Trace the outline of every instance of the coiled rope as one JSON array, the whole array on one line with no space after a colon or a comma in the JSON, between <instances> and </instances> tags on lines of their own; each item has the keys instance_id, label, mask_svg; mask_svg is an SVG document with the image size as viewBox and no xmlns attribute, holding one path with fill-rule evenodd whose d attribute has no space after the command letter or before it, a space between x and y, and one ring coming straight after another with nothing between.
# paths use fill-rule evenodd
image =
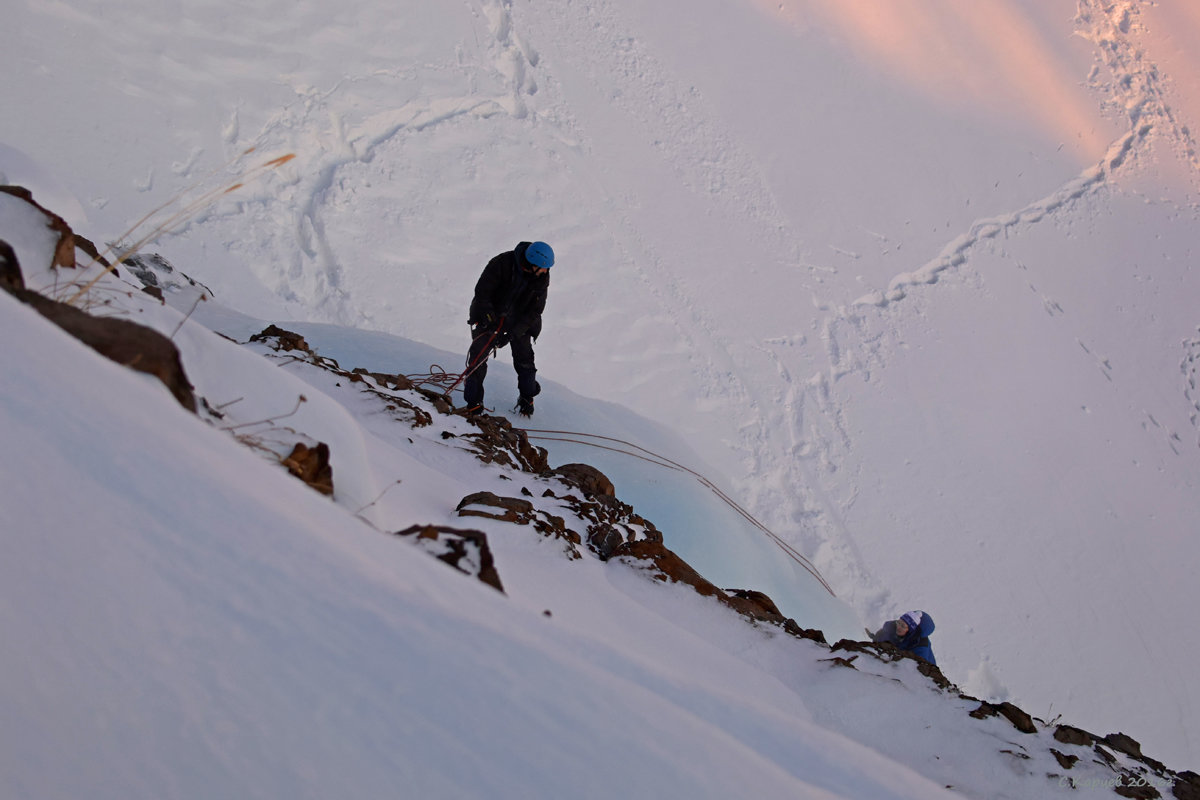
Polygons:
<instances>
[{"instance_id":1,"label":"coiled rope","mask_svg":"<svg viewBox=\"0 0 1200 800\"><path fill-rule=\"evenodd\" d=\"M428 373L405 375L415 386L427 386L442 389L443 396L447 397L468 377L485 363L493 350L492 345L501 332L505 322L503 315L494 326L481 332L472 340L472 346L486 336L491 336L472 363L469 358L462 373L448 373L438 365L434 364Z\"/></svg>"},{"instance_id":2,"label":"coiled rope","mask_svg":"<svg viewBox=\"0 0 1200 800\"><path fill-rule=\"evenodd\" d=\"M569 431L530 429L522 429L531 440L569 442L619 453L640 459L664 468L686 473L693 477L753 526L768 537L790 558L798 564L821 584L833 597L837 597L836 593L811 562L792 546L760 522L756 518L703 475L666 457L630 442L616 438L594 434ZM599 440L612 443L611 445L587 440Z\"/></svg>"}]
</instances>

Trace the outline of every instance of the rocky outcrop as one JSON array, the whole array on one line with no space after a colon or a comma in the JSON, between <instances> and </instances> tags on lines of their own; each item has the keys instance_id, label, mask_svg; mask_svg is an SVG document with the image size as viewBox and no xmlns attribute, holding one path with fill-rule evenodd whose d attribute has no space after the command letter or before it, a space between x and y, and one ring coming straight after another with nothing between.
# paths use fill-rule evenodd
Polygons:
<instances>
[{"instance_id":1,"label":"rocky outcrop","mask_svg":"<svg viewBox=\"0 0 1200 800\"><path fill-rule=\"evenodd\" d=\"M418 428L432 424L432 415L403 396L403 392L414 389L412 382L405 376L371 372L361 367L346 371L333 359L321 356L312 349L302 335L271 324L258 333L251 336L250 342L264 345L274 351L298 360L305 361L341 377L353 384L361 384L363 389L383 400L385 410L394 414L396 420ZM446 413L450 411L448 402L442 398Z\"/></svg>"},{"instance_id":2,"label":"rocky outcrop","mask_svg":"<svg viewBox=\"0 0 1200 800\"><path fill-rule=\"evenodd\" d=\"M189 289L198 291L201 298L213 297L213 293L207 287L175 269L164 257L156 253L135 253L125 257L122 263L126 266L130 274L143 284L143 291L162 301L165 299L165 294Z\"/></svg>"},{"instance_id":3,"label":"rocky outcrop","mask_svg":"<svg viewBox=\"0 0 1200 800\"><path fill-rule=\"evenodd\" d=\"M699 595L728 600L728 596L662 543L654 541L637 541L622 543L612 554L612 559L625 563L645 571L656 581L689 584Z\"/></svg>"},{"instance_id":4,"label":"rocky outcrop","mask_svg":"<svg viewBox=\"0 0 1200 800\"><path fill-rule=\"evenodd\" d=\"M938 667L890 644L882 642L869 642L846 640L840 640L832 646L831 651L848 651L868 654L879 660L887 662L905 660L911 660L916 663L918 671L927 677L939 688L943 690L956 690L953 684L946 678Z\"/></svg>"},{"instance_id":5,"label":"rocky outcrop","mask_svg":"<svg viewBox=\"0 0 1200 800\"><path fill-rule=\"evenodd\" d=\"M568 529L564 519L539 509L530 501L522 498L502 497L490 492L477 492L463 498L456 507L456 513L461 517L479 517L528 527L547 538L558 539L564 543L564 551L571 560L583 558L578 548L582 541L580 534Z\"/></svg>"},{"instance_id":6,"label":"rocky outcrop","mask_svg":"<svg viewBox=\"0 0 1200 800\"><path fill-rule=\"evenodd\" d=\"M997 704L982 701L980 706L969 714L972 718L981 719L993 716L1003 716L1020 732L1028 734L1036 733L1037 729L1031 716L1010 702L1004 702Z\"/></svg>"},{"instance_id":7,"label":"rocky outcrop","mask_svg":"<svg viewBox=\"0 0 1200 800\"><path fill-rule=\"evenodd\" d=\"M567 485L568 491L561 495L548 488L542 496L555 499L565 504L587 526L581 537L601 560L609 560L623 543L646 540L662 543L662 535L652 523L635 513L632 507L616 498L614 485L601 471L588 465L575 463L562 466L545 473L543 477L557 480Z\"/></svg>"},{"instance_id":8,"label":"rocky outcrop","mask_svg":"<svg viewBox=\"0 0 1200 800\"><path fill-rule=\"evenodd\" d=\"M434 525L414 525L404 530L396 532L396 536L410 538L416 544L439 559L463 573L476 578L503 593L504 591L485 532L475 530L466 530Z\"/></svg>"},{"instance_id":9,"label":"rocky outcrop","mask_svg":"<svg viewBox=\"0 0 1200 800\"><path fill-rule=\"evenodd\" d=\"M285 352L300 351L309 355L315 355L303 336L297 333L288 331L271 324L262 331L250 337L249 342L263 343L275 350Z\"/></svg>"},{"instance_id":10,"label":"rocky outcrop","mask_svg":"<svg viewBox=\"0 0 1200 800\"><path fill-rule=\"evenodd\" d=\"M62 303L25 288L25 281L15 253L7 243L0 243L0 287L72 336L114 362L159 379L182 406L194 413L198 410L193 387L187 378L177 348L169 338L145 326L124 319L94 316L74 306ZM49 267L74 267L77 238L64 220L36 203L29 191L21 187L0 186L0 192L22 199L44 216L46 226L59 235Z\"/></svg>"},{"instance_id":11,"label":"rocky outcrop","mask_svg":"<svg viewBox=\"0 0 1200 800\"><path fill-rule=\"evenodd\" d=\"M546 449L532 445L524 431L513 427L510 421L502 417L486 414L477 414L472 420L480 432L476 434L468 434L462 437L472 444L480 461L512 467L525 472L540 474L549 472Z\"/></svg>"}]
</instances>

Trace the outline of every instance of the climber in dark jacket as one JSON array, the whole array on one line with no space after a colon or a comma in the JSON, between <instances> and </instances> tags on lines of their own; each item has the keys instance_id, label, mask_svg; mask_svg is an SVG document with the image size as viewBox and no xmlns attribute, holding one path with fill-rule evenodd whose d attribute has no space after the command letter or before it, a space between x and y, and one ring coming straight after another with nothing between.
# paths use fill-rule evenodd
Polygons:
<instances>
[{"instance_id":1,"label":"climber in dark jacket","mask_svg":"<svg viewBox=\"0 0 1200 800\"><path fill-rule=\"evenodd\" d=\"M469 414L482 409L488 353L494 348L510 345L519 389L518 412L527 417L533 414L533 399L541 390L536 378L536 368L532 343L540 336L549 283L549 271L555 262L552 248L544 242L521 242L513 250L499 254L490 260L478 280L470 307L468 323L472 328L473 339L467 358L467 376L464 383L464 401Z\"/></svg>"},{"instance_id":2,"label":"climber in dark jacket","mask_svg":"<svg viewBox=\"0 0 1200 800\"><path fill-rule=\"evenodd\" d=\"M935 666L936 662L928 637L935 629L934 621L927 613L920 611L910 611L900 616L899 619L886 622L876 633L871 635L872 641L889 643Z\"/></svg>"}]
</instances>

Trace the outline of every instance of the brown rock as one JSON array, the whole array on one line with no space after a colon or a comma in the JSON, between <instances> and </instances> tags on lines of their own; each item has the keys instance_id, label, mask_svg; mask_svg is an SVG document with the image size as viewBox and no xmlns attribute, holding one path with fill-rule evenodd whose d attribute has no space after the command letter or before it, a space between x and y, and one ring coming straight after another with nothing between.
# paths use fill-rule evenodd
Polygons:
<instances>
[{"instance_id":1,"label":"brown rock","mask_svg":"<svg viewBox=\"0 0 1200 800\"><path fill-rule=\"evenodd\" d=\"M529 523L534 513L534 505L526 499L501 497L490 492L477 492L463 498L455 508L459 516L476 516L514 523ZM471 506L485 506L482 510Z\"/></svg>"},{"instance_id":2,"label":"brown rock","mask_svg":"<svg viewBox=\"0 0 1200 800\"><path fill-rule=\"evenodd\" d=\"M794 636L827 645L828 643L824 632L818 629L810 629L802 628L793 618L789 618L784 621L783 626L785 631Z\"/></svg>"},{"instance_id":3,"label":"brown rock","mask_svg":"<svg viewBox=\"0 0 1200 800\"><path fill-rule=\"evenodd\" d=\"M463 498L456 509L458 515L464 517L479 517L531 527L534 531L547 537L561 539L566 542L566 553L572 560L582 558L576 547L582 540L578 533L567 528L564 519L537 509L531 502L522 498L502 497L486 491L474 493Z\"/></svg>"},{"instance_id":4,"label":"brown rock","mask_svg":"<svg viewBox=\"0 0 1200 800\"><path fill-rule=\"evenodd\" d=\"M12 248L6 241L0 240L0 288L10 292L16 289L25 289L23 275L20 269L18 258Z\"/></svg>"},{"instance_id":5,"label":"brown rock","mask_svg":"<svg viewBox=\"0 0 1200 800\"><path fill-rule=\"evenodd\" d=\"M580 463L572 463L561 466L550 471L550 475L560 478L566 483L581 490L586 495L590 497L615 497L615 488L612 482L599 470L589 465Z\"/></svg>"},{"instance_id":6,"label":"brown rock","mask_svg":"<svg viewBox=\"0 0 1200 800\"><path fill-rule=\"evenodd\" d=\"M158 378L170 391L180 404L194 413L198 410L193 389L184 371L177 348L169 338L147 327L124 319L95 317L75 307L49 299L35 292L19 289L11 291L13 295L36 310L65 331L106 357L122 365Z\"/></svg>"},{"instance_id":7,"label":"brown rock","mask_svg":"<svg viewBox=\"0 0 1200 800\"><path fill-rule=\"evenodd\" d=\"M997 707L999 714L1004 717L1019 731L1026 734L1031 734L1036 733L1036 728L1030 715L1010 702L1002 702Z\"/></svg>"},{"instance_id":8,"label":"brown rock","mask_svg":"<svg viewBox=\"0 0 1200 800\"><path fill-rule=\"evenodd\" d=\"M1094 742L1096 737L1084 730L1068 725L1058 725L1055 730L1053 736L1055 740L1066 744L1082 746L1089 746Z\"/></svg>"},{"instance_id":9,"label":"brown rock","mask_svg":"<svg viewBox=\"0 0 1200 800\"><path fill-rule=\"evenodd\" d=\"M1171 791L1178 800L1200 800L1200 775L1192 771L1183 771L1176 774L1176 781Z\"/></svg>"},{"instance_id":10,"label":"brown rock","mask_svg":"<svg viewBox=\"0 0 1200 800\"><path fill-rule=\"evenodd\" d=\"M507 418L485 414L477 414L470 419L480 432L473 434L466 434L462 437L471 443L481 461L512 466L525 472L544 475L549 469L546 450L531 444L525 431L513 428L512 424Z\"/></svg>"},{"instance_id":11,"label":"brown rock","mask_svg":"<svg viewBox=\"0 0 1200 800\"><path fill-rule=\"evenodd\" d=\"M313 449L301 443L297 443L289 455L280 461L290 473L321 493L331 497L334 490L333 486L332 469L330 462L330 451L328 445L319 441Z\"/></svg>"},{"instance_id":12,"label":"brown rock","mask_svg":"<svg viewBox=\"0 0 1200 800\"><path fill-rule=\"evenodd\" d=\"M404 537L415 537L416 543L439 559L465 574L473 576L503 593L503 589L485 533L477 530L467 530L431 525L415 525L395 534Z\"/></svg>"},{"instance_id":13,"label":"brown rock","mask_svg":"<svg viewBox=\"0 0 1200 800\"><path fill-rule=\"evenodd\" d=\"M624 542L613 551L613 559L645 562L650 566L654 579L665 582L669 581L683 583L691 586L703 596L716 596L725 598L724 592L707 580L675 553L659 542L643 540L631 542Z\"/></svg>"},{"instance_id":14,"label":"brown rock","mask_svg":"<svg viewBox=\"0 0 1200 800\"><path fill-rule=\"evenodd\" d=\"M785 619L775 604L767 594L755 590L731 589L726 590L729 605L744 615L758 620L780 624L784 623Z\"/></svg>"},{"instance_id":15,"label":"brown rock","mask_svg":"<svg viewBox=\"0 0 1200 800\"><path fill-rule=\"evenodd\" d=\"M312 354L311 349L303 337L299 334L282 329L272 324L257 334L250 336L250 342L259 342L267 344L277 351L290 351L297 350Z\"/></svg>"},{"instance_id":16,"label":"brown rock","mask_svg":"<svg viewBox=\"0 0 1200 800\"><path fill-rule=\"evenodd\" d=\"M1116 733L1105 736L1103 741L1113 749L1140 760L1142 756L1140 743L1123 733Z\"/></svg>"}]
</instances>

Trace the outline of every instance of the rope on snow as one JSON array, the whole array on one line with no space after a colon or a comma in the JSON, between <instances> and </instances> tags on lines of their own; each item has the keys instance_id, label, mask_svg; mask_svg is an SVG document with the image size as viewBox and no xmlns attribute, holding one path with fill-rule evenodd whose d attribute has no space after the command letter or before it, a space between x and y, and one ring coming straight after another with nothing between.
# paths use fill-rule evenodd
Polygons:
<instances>
[{"instance_id":1,"label":"rope on snow","mask_svg":"<svg viewBox=\"0 0 1200 800\"><path fill-rule=\"evenodd\" d=\"M690 474L748 522L769 538L790 558L798 564L813 577L836 599L836 593L811 562L791 545L765 526L702 474L640 446L617 438L580 432L531 429L521 429L530 439L569 442L611 451L641 459L660 467ZM458 386L487 359L490 348L485 347L476 361L460 374L448 373L438 365L432 365L429 373L405 376L417 386L445 387L442 394L448 397ZM611 442L622 447L611 446L575 437ZM488 344L499 334L498 326ZM634 452L620 447L630 448L640 452ZM487 335L487 331L476 338Z\"/></svg>"},{"instance_id":2,"label":"rope on snow","mask_svg":"<svg viewBox=\"0 0 1200 800\"><path fill-rule=\"evenodd\" d=\"M644 460L657 466L691 475L749 523L771 539L785 554L821 583L831 596L836 597L836 593L811 562L791 545L761 523L746 510L703 475L666 457L627 441L612 437L578 432L552 430L522 429L530 439L569 442L620 453ZM611 442L622 447L616 447L574 437L583 437ZM627 447L640 452L631 452Z\"/></svg>"}]
</instances>

